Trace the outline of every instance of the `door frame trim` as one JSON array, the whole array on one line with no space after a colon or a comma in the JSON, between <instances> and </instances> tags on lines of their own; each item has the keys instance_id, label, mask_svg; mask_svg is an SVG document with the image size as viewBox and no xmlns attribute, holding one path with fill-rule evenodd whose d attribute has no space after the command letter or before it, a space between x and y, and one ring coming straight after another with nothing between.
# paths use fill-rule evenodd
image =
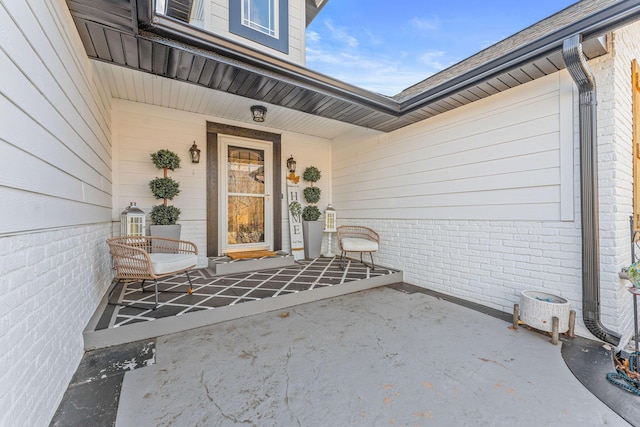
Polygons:
<instances>
[{"instance_id":1,"label":"door frame trim","mask_svg":"<svg viewBox=\"0 0 640 427\"><path fill-rule=\"evenodd\" d=\"M218 135L222 134L271 142L273 151L273 182L272 186L273 202L273 246L275 251L282 250L282 206L281 169L281 134L279 134L207 121L207 152L206 171L207 177L206 194L207 200L206 204L207 252L208 257L218 256L218 210L219 204L218 200L220 195L218 175Z\"/></svg>"}]
</instances>

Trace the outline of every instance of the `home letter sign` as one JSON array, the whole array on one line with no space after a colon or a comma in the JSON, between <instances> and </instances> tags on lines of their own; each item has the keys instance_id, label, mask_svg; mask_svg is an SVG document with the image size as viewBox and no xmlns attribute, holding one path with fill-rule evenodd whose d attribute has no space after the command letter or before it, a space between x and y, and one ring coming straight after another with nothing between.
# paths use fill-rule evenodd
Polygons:
<instances>
[{"instance_id":1,"label":"home letter sign","mask_svg":"<svg viewBox=\"0 0 640 427\"><path fill-rule=\"evenodd\" d=\"M295 205L296 203L299 208L301 198L299 185L293 183L287 178L287 195L290 230L291 252L294 257L294 260L304 259L304 246L302 224L301 209L295 209ZM293 203L294 207L292 208Z\"/></svg>"}]
</instances>

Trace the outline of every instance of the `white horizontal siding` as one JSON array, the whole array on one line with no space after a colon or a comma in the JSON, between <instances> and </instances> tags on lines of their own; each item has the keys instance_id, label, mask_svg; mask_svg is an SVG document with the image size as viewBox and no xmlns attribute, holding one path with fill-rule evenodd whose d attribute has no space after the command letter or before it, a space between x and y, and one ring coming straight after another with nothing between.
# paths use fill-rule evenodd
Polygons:
<instances>
[{"instance_id":1,"label":"white horizontal siding","mask_svg":"<svg viewBox=\"0 0 640 427\"><path fill-rule=\"evenodd\" d=\"M117 154L115 170L117 170L115 190L117 194L112 212L113 220L117 220L120 213L132 200L145 211L161 202L154 199L149 188L149 181L163 173L151 163L150 154L162 148L166 148L175 152L181 157L181 167L168 174L180 183L180 194L171 202L182 210L181 221L200 221L206 219L206 121L220 122L242 127L249 127L245 124L223 120L218 117L192 113L127 101L114 101L115 109L114 113L117 138L114 142ZM285 171L284 164L289 155L293 154L298 162L298 174L307 166L316 165L324 174L319 186L324 192L321 200L329 203L331 145L329 140L291 132L283 132L276 129L263 129L267 131L282 134L283 186ZM194 140L201 152L200 164L190 163L189 149Z\"/></svg>"},{"instance_id":2,"label":"white horizontal siding","mask_svg":"<svg viewBox=\"0 0 640 427\"><path fill-rule=\"evenodd\" d=\"M215 117L127 101L114 101L114 125L116 137L114 141L115 165L114 187L115 201L112 213L113 221L118 220L119 214L130 202L135 201L139 207L148 214L152 206L162 202L153 198L148 185L150 180L163 173L151 163L150 154L165 147L181 156L181 167L174 171L169 171L169 175L180 183L181 192L171 203L182 210L179 223L183 224L183 230L207 230L202 224L206 224L206 121L219 122L241 127L250 127L245 124L222 119ZM281 181L284 189L286 170L285 166L288 156L293 155L297 162L298 176L308 166L317 166L324 175L317 185L322 191L319 206L323 212L330 200L331 186L331 142L327 139L290 132L283 132L278 129L259 127L265 131L282 134L282 168ZM194 141L202 151L200 164L191 164L188 150ZM191 236L184 234L185 238L198 242L201 252L205 253L206 233ZM282 198L282 210L285 222L288 214L286 201ZM283 246L288 247L288 235L283 237ZM288 233L288 226L283 228L283 233Z\"/></svg>"},{"instance_id":3,"label":"white horizontal siding","mask_svg":"<svg viewBox=\"0 0 640 427\"><path fill-rule=\"evenodd\" d=\"M572 191L567 191L566 186L573 187L572 174L565 176L561 173L563 166L571 169L572 160L563 156L563 144L572 147L573 136L561 124L561 108L560 73L494 96L387 135L373 135L357 138L350 136L337 140L333 149L333 201L343 217L364 218L443 219L508 219L557 220L562 218L562 200L572 206Z\"/></svg>"},{"instance_id":4,"label":"white horizontal siding","mask_svg":"<svg viewBox=\"0 0 640 427\"><path fill-rule=\"evenodd\" d=\"M206 199L203 195L206 181L206 121L204 117L183 112L141 104L120 101L116 104L117 124L117 164L118 176L114 179L118 182L116 203L114 204L113 219L117 220L119 214L131 201L135 201L139 207L149 213L152 206L163 202L152 197L148 182L154 178L162 176L163 171L156 168L151 161L150 154L161 149L168 149L177 153L181 159L181 167L173 171L169 171L169 175L180 183L180 194L169 203L181 208L181 221L186 221L206 218ZM198 164L192 164L189 160L189 149L194 141L202 151L202 161ZM193 187L202 189L202 193L192 192Z\"/></svg>"},{"instance_id":5,"label":"white horizontal siding","mask_svg":"<svg viewBox=\"0 0 640 427\"><path fill-rule=\"evenodd\" d=\"M48 425L83 354L82 331L103 295L111 279L111 266L105 239L109 237L112 199L111 168L111 100L89 62L66 4L63 0L0 1L0 121L0 278L0 322L3 326L0 341L5 364L0 375L4 395L0 402L0 425Z\"/></svg>"},{"instance_id":6,"label":"white horizontal siding","mask_svg":"<svg viewBox=\"0 0 640 427\"><path fill-rule=\"evenodd\" d=\"M3 71L3 77L0 81L0 103L4 123L11 124L0 128L1 183L4 193L10 198L2 200L3 205L15 212L35 210L19 218L4 220L0 226L0 233L16 232L108 220L111 203L111 180L110 101L105 92L92 77L91 67L83 50L77 51L73 44L78 42L77 34L66 34L56 8L58 4L47 4L40 2L11 2L0 7L0 25L5 36L12 43L3 43L0 53L0 67ZM77 208L78 212L70 217L66 212ZM57 212L50 209L53 205L61 207Z\"/></svg>"}]
</instances>

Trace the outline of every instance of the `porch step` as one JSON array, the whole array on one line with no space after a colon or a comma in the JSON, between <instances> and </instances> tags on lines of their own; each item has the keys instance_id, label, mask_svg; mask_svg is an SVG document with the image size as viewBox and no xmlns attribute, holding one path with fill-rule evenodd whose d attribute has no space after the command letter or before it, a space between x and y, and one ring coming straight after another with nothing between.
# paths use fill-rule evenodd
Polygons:
<instances>
[{"instance_id":1,"label":"porch step","mask_svg":"<svg viewBox=\"0 0 640 427\"><path fill-rule=\"evenodd\" d=\"M220 257L209 257L209 267L215 275L220 276L262 270L287 267L295 264L294 257L288 253L280 251L275 256L258 258L240 259L234 260L226 256Z\"/></svg>"}]
</instances>

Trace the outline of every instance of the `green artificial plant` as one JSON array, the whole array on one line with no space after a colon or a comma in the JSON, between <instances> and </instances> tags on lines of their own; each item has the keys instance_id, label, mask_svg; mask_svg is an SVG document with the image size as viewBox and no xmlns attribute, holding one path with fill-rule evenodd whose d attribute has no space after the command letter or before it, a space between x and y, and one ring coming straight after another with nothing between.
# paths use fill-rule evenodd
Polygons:
<instances>
[{"instance_id":1,"label":"green artificial plant","mask_svg":"<svg viewBox=\"0 0 640 427\"><path fill-rule=\"evenodd\" d=\"M322 213L316 205L320 199L321 191L319 187L314 187L314 184L321 179L321 173L316 166L309 166L304 171L302 176L303 180L309 182L311 185L303 190L303 195L308 205L303 208L302 215L304 221L317 221Z\"/></svg>"},{"instance_id":2,"label":"green artificial plant","mask_svg":"<svg viewBox=\"0 0 640 427\"><path fill-rule=\"evenodd\" d=\"M152 161L157 168L163 170L164 174L162 178L157 177L150 182L149 186L153 195L157 199L163 199L163 204L159 205L153 206L150 216L153 223L157 225L167 225L176 224L180 214L180 209L174 206L168 205L168 201L172 199L180 193L179 183L172 178L168 176L168 170L174 170L180 167L180 159L177 154L166 149L163 149L151 154Z\"/></svg>"}]
</instances>

